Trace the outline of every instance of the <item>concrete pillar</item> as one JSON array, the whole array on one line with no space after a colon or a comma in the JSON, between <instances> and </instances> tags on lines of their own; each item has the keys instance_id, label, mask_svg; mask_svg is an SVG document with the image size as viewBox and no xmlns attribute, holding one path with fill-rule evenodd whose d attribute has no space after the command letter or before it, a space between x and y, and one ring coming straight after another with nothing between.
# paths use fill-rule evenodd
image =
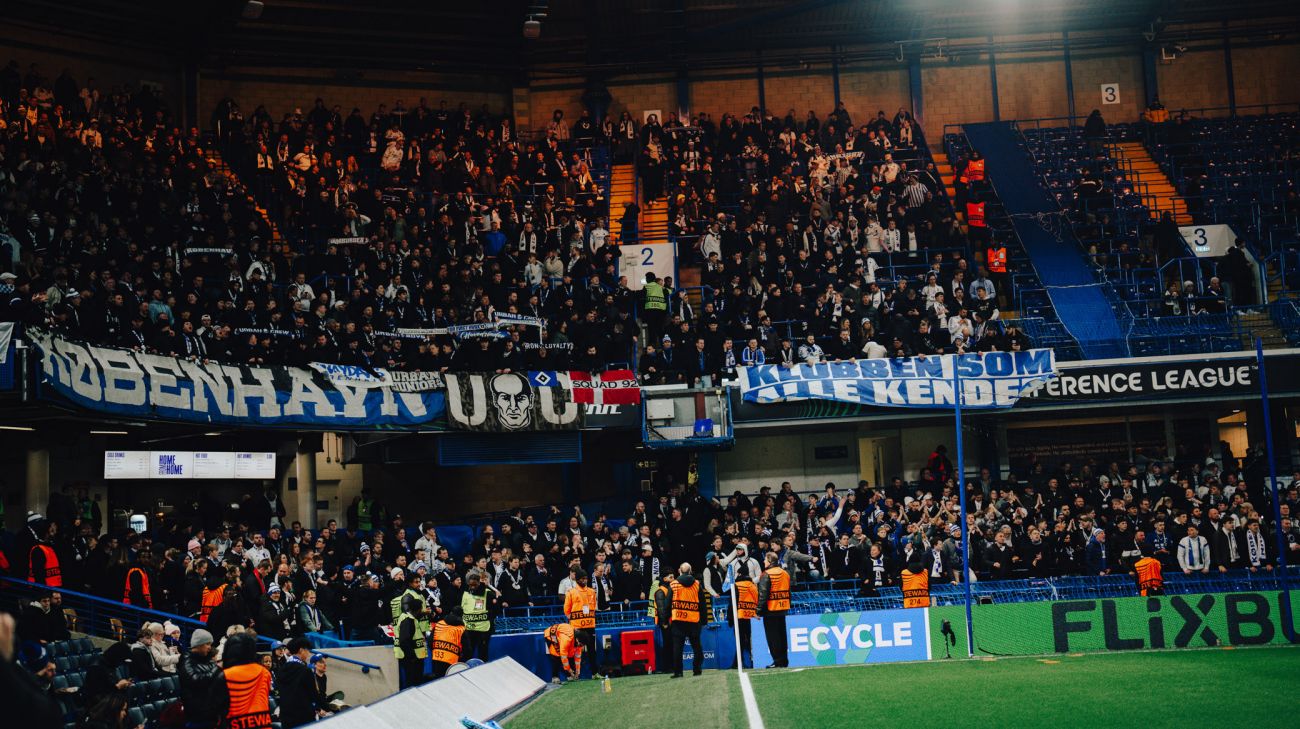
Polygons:
<instances>
[{"instance_id":1,"label":"concrete pillar","mask_svg":"<svg viewBox=\"0 0 1300 729\"><path fill-rule=\"evenodd\" d=\"M300 447L296 452L295 463L297 486L297 496L298 518L304 528L313 530L317 530L317 482L316 453L311 451L305 451Z\"/></svg>"},{"instance_id":2,"label":"concrete pillar","mask_svg":"<svg viewBox=\"0 0 1300 729\"><path fill-rule=\"evenodd\" d=\"M48 507L50 495L50 454L48 449L39 447L30 447L26 452L25 497L25 511L19 518L17 523L22 523L26 516L26 511L35 511L45 515Z\"/></svg>"}]
</instances>

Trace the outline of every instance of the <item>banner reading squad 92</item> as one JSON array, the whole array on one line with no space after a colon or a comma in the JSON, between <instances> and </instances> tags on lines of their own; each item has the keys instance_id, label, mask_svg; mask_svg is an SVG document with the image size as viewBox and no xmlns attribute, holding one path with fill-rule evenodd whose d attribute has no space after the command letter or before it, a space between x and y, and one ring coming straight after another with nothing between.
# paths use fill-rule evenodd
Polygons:
<instances>
[{"instance_id":1,"label":"banner reading squad 92","mask_svg":"<svg viewBox=\"0 0 1300 729\"><path fill-rule=\"evenodd\" d=\"M963 408L984 409L1012 407L1024 395L1056 376L1053 349L1036 349L1027 351L936 355L906 358L868 359L787 366L771 364L739 368L739 380L744 402L769 403L806 399L824 399L867 405L920 408L950 407L954 405L954 382L960 380Z\"/></svg>"}]
</instances>

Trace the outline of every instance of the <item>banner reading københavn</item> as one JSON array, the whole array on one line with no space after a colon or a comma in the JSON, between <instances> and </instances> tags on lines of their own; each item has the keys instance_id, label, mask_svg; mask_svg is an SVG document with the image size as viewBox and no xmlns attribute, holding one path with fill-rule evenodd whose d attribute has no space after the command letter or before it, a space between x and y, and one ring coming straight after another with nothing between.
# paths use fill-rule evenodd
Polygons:
<instances>
[{"instance_id":1,"label":"banner reading k\u00f8benhavn","mask_svg":"<svg viewBox=\"0 0 1300 729\"><path fill-rule=\"evenodd\" d=\"M43 386L77 405L100 412L140 417L157 417L205 423L342 426L412 426L426 424L444 415L445 395L435 377L420 378L398 377L393 373L327 366L319 371L295 367L257 367L191 360L76 342L31 329L27 335L42 354Z\"/></svg>"},{"instance_id":2,"label":"banner reading k\u00f8benhavn","mask_svg":"<svg viewBox=\"0 0 1300 729\"><path fill-rule=\"evenodd\" d=\"M574 390L569 382L556 382L556 386L541 386L524 373L491 374L487 373L449 373L444 376L447 390L447 419L450 426L456 429L493 432L514 432L579 429L582 424L582 406L574 400Z\"/></svg>"},{"instance_id":3,"label":"banner reading k\u00f8benhavn","mask_svg":"<svg viewBox=\"0 0 1300 729\"><path fill-rule=\"evenodd\" d=\"M975 409L1004 408L1014 406L1022 395L1055 377L1054 352L1048 348L1020 352L994 352L887 359L866 359L792 366L764 365L739 368L741 393L745 402L772 403L813 398L879 406L919 408L950 407L954 405L954 371L960 374L963 407Z\"/></svg>"}]
</instances>

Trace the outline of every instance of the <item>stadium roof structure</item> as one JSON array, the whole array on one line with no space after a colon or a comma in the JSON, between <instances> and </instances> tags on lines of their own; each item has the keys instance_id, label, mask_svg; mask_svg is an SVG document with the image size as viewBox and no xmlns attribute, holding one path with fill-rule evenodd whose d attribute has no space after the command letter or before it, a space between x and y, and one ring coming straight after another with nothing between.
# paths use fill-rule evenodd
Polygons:
<instances>
[{"instance_id":1,"label":"stadium roof structure","mask_svg":"<svg viewBox=\"0 0 1300 729\"><path fill-rule=\"evenodd\" d=\"M245 17L248 0L22 0L6 5L5 21L159 50L205 68L240 66L464 70L505 75L543 68L558 73L591 70L613 73L671 68L744 67L761 51L766 62L815 63L844 52L844 48L876 46L883 59L903 44L948 39L1059 33L1092 33L1111 42L1142 43L1144 32L1152 32L1155 40L1193 40L1222 20L1240 24L1272 18L1257 28L1263 38L1300 33L1300 7L1288 0L1041 0L916 0L906 3L865 0L513 0L431 3L424 0L264 0L258 18ZM523 22L532 16L541 19L540 38L524 39ZM1277 18L1295 18L1295 23L1277 23Z\"/></svg>"}]
</instances>

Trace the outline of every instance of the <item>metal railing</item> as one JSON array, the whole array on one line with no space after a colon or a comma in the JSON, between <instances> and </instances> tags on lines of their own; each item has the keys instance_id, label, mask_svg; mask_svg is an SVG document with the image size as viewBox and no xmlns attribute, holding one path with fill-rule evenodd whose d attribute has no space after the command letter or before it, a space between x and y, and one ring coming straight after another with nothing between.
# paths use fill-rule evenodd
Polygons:
<instances>
[{"instance_id":1,"label":"metal railing","mask_svg":"<svg viewBox=\"0 0 1300 729\"><path fill-rule=\"evenodd\" d=\"M31 602L53 593L59 593L62 599L62 609L71 632L118 641L133 641L140 628L147 622L170 622L181 628L181 645L188 645L190 635L197 629L207 629L206 624L193 618L114 601L62 587L56 588L0 575L0 604L19 613L24 602ZM359 666L364 674L382 667L377 665L320 650L315 651L331 660ZM259 635L259 649L270 650L275 641Z\"/></svg>"}]
</instances>

